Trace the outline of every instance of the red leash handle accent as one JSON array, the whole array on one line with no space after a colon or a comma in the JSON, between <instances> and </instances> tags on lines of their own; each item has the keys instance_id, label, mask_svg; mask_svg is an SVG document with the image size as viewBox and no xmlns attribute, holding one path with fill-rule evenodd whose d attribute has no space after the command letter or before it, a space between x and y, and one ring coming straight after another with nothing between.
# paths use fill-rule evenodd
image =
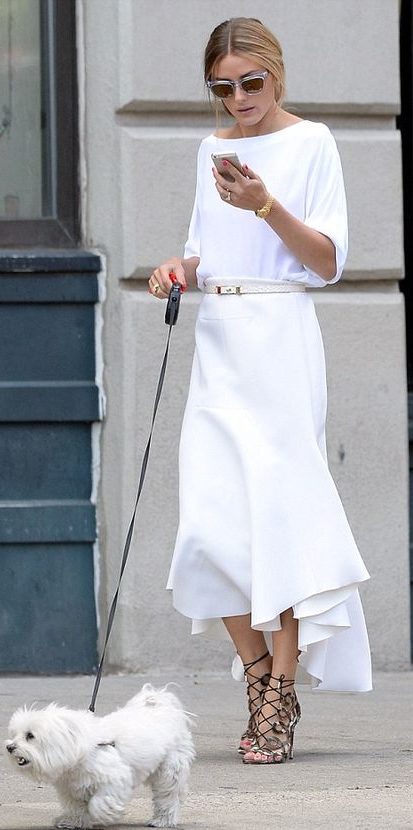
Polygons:
<instances>
[{"instance_id":1,"label":"red leash handle accent","mask_svg":"<svg viewBox=\"0 0 413 830\"><path fill-rule=\"evenodd\" d=\"M175 273L172 271L169 272L169 277L174 284L178 282ZM184 284L179 283L181 291L181 292L185 292L187 290L187 286L183 285Z\"/></svg>"}]
</instances>

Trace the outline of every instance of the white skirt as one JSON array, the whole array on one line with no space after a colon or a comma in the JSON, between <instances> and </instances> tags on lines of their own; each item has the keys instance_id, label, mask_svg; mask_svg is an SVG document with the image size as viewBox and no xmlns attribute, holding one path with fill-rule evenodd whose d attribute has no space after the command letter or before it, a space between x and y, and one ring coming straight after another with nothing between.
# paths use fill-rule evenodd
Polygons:
<instances>
[{"instance_id":1,"label":"white skirt","mask_svg":"<svg viewBox=\"0 0 413 830\"><path fill-rule=\"evenodd\" d=\"M173 607L193 620L192 631L227 634L221 617L250 614L252 627L263 631L270 646L270 631L281 629L280 614L291 606L298 625L299 663L310 676L313 687L319 690L366 691L372 689L370 650L358 585L369 577L354 539L327 463L325 432L327 397L323 342L311 294L299 293L221 295L207 294L201 300L196 327L196 347L180 445L180 521L167 587L173 590ZM233 664L233 677L243 678L242 665L238 656Z\"/></svg>"}]
</instances>

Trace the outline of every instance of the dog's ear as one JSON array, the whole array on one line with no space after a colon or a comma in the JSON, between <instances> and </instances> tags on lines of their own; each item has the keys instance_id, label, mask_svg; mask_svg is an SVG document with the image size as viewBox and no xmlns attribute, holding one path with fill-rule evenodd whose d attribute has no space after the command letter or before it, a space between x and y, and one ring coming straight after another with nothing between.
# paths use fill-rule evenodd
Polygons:
<instances>
[{"instance_id":1,"label":"dog's ear","mask_svg":"<svg viewBox=\"0 0 413 830\"><path fill-rule=\"evenodd\" d=\"M37 724L37 739L39 759L44 773L50 780L56 780L66 771L79 764L87 751L88 743L88 731L85 727L84 713L65 709L54 704L50 704L41 712Z\"/></svg>"}]
</instances>

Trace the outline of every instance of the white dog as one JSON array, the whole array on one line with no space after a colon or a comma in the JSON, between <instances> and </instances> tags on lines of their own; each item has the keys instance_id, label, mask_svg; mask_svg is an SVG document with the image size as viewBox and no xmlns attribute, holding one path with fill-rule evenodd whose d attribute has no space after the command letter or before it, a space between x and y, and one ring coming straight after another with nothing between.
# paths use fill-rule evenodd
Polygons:
<instances>
[{"instance_id":1,"label":"white dog","mask_svg":"<svg viewBox=\"0 0 413 830\"><path fill-rule=\"evenodd\" d=\"M175 827L177 822L179 805L185 798L190 766L195 754L189 727L190 719L176 696L165 688L156 689L146 683L141 691L121 709L104 717L98 717L87 711L71 710L52 704L41 710L23 708L16 711L9 724L9 739L6 743L7 755L23 772L29 772L38 780L48 781L54 784L66 813L55 821L58 828L90 828L94 826L105 826L119 821L132 796L135 785L146 782L152 787L154 816L148 825L154 827Z\"/></svg>"}]
</instances>

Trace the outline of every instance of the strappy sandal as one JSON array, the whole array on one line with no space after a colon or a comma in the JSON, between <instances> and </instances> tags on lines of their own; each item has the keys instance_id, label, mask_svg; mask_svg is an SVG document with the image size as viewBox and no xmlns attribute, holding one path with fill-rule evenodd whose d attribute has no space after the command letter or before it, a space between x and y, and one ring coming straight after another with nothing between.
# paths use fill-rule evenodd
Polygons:
<instances>
[{"instance_id":1,"label":"strappy sandal","mask_svg":"<svg viewBox=\"0 0 413 830\"><path fill-rule=\"evenodd\" d=\"M241 755L250 750L256 739L256 728L257 726L256 719L258 711L261 705L261 697L264 689L269 681L271 674L268 672L261 676L250 675L251 668L263 660L269 655L268 649L264 654L255 660L248 663L244 664L244 668L245 678L248 684L247 688L248 706L250 717L248 723L247 728L241 737L238 751Z\"/></svg>"},{"instance_id":2,"label":"strappy sandal","mask_svg":"<svg viewBox=\"0 0 413 830\"><path fill-rule=\"evenodd\" d=\"M294 680L286 680L285 675L281 673L280 677L271 676L261 696L261 706L256 721L255 733L256 738L250 749L246 752L243 759L244 763L253 764L265 764L282 763L293 758L293 752L294 730L301 716L301 709L296 695L295 690L284 692L286 688L294 686ZM268 700L268 692L276 692L279 700ZM264 708L271 707L272 713L268 716L263 713Z\"/></svg>"}]
</instances>

